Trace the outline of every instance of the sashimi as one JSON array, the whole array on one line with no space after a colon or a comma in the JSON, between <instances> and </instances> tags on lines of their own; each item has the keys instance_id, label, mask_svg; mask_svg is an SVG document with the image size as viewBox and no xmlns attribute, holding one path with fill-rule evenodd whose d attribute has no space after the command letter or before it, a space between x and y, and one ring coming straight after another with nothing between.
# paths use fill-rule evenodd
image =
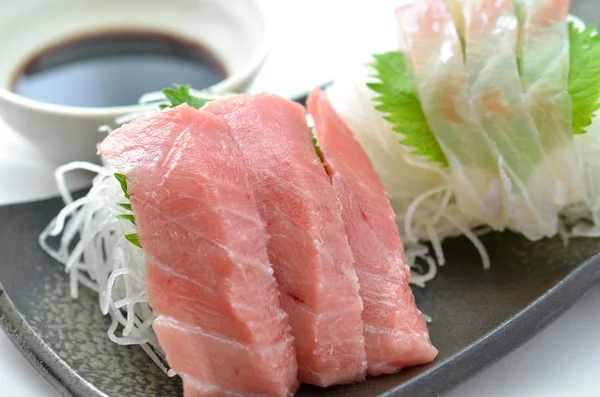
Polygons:
<instances>
[{"instance_id":1,"label":"sashimi","mask_svg":"<svg viewBox=\"0 0 600 397\"><path fill-rule=\"evenodd\" d=\"M363 319L369 375L377 375L395 372L406 366L423 364L433 360L438 352L430 342L426 323L416 305L410 286L410 271L404 260L403 246L395 222L395 216L383 187L370 161L358 142L353 137L351 132L331 106L324 93L317 88L308 97L308 108L315 122L313 132L317 140L335 192L342 205L342 216L355 261L355 267L360 285L360 294L364 303Z\"/></svg>"},{"instance_id":2,"label":"sashimi","mask_svg":"<svg viewBox=\"0 0 600 397\"><path fill-rule=\"evenodd\" d=\"M464 64L461 42L445 0L422 0L399 7L396 12L400 30L400 42L406 45L406 57L422 107L430 128L442 148L452 173L451 178L456 198L462 212L487 223L494 228L500 229L505 225L508 214L506 210L502 178L497 163L498 154L495 145L486 137L477 119L473 116L467 75Z\"/></svg>"},{"instance_id":3,"label":"sashimi","mask_svg":"<svg viewBox=\"0 0 600 397\"><path fill-rule=\"evenodd\" d=\"M550 186L553 190L550 196L556 205L561 206L583 199L583 187L573 135L572 112L572 101L568 91L568 83L570 67L570 46L568 22L570 0L521 0L521 9L523 22L521 36L521 50L520 56L522 81L525 92L525 100L529 111L540 133L542 147L549 157L551 166L555 176L554 181Z\"/></svg>"},{"instance_id":4,"label":"sashimi","mask_svg":"<svg viewBox=\"0 0 600 397\"><path fill-rule=\"evenodd\" d=\"M220 396L245 395L290 396L297 388L297 365L287 316L283 309L266 249L267 237L248 178L248 172L239 148L232 139L228 125L224 120L212 114L182 105L148 117L135 120L112 133L102 143L99 150L111 165L127 177L128 190L139 236L146 259L146 274L149 302L156 317L153 327L170 365L183 379L185 396Z\"/></svg>"},{"instance_id":5,"label":"sashimi","mask_svg":"<svg viewBox=\"0 0 600 397\"><path fill-rule=\"evenodd\" d=\"M502 169L506 176L506 204L509 212L508 227L520 231L533 241L556 233L558 222L558 209L551 197L555 194L552 183L554 179L552 169L541 142L540 134L523 100L523 89L517 61L518 21L512 0L464 0L461 5L464 15L466 68L470 86L473 107L488 137L496 143L500 156Z\"/></svg>"},{"instance_id":6,"label":"sashimi","mask_svg":"<svg viewBox=\"0 0 600 397\"><path fill-rule=\"evenodd\" d=\"M209 103L205 109L226 119L235 141L242 149L243 157L250 171L250 180L269 236L268 251L282 295L284 309L289 313L298 361L299 381L322 386L360 381L365 377L366 363L363 333L362 306L352 253L346 236L339 206L330 182L312 144L303 107L275 95L259 94L255 95L239 95Z\"/></svg>"}]
</instances>

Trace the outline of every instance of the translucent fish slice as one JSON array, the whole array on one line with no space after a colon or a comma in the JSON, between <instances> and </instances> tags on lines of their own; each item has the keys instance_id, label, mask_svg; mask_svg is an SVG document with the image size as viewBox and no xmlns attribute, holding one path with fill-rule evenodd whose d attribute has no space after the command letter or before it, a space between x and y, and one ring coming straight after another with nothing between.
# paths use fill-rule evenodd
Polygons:
<instances>
[{"instance_id":1,"label":"translucent fish slice","mask_svg":"<svg viewBox=\"0 0 600 397\"><path fill-rule=\"evenodd\" d=\"M568 82L570 58L569 47L568 17L570 0L520 0L523 23L522 27L520 60L522 81L525 92L525 103L539 131L543 149L549 157L555 179L551 186L553 203L560 206L580 200L584 195L572 130L572 104L568 91Z\"/></svg>"},{"instance_id":2,"label":"translucent fish slice","mask_svg":"<svg viewBox=\"0 0 600 397\"><path fill-rule=\"evenodd\" d=\"M489 139L495 143L500 154L500 163L506 176L504 191L509 215L508 226L533 240L556 234L558 218L556 206L548 198L553 192L548 188L554 180L554 176L543 148L538 131L523 100L523 93L517 60L518 23L512 0L487 1L483 0L467 0L462 2L465 31L465 59L474 110Z\"/></svg>"},{"instance_id":3,"label":"translucent fish slice","mask_svg":"<svg viewBox=\"0 0 600 397\"><path fill-rule=\"evenodd\" d=\"M400 42L405 43L415 86L430 127L443 150L452 171L451 181L459 206L464 213L485 222L497 230L505 227L507 216L503 196L503 185L497 163L498 153L493 143L489 140L475 117L471 106L468 80L463 58L462 46L451 15L444 0L424 0L402 6L395 11L400 25Z\"/></svg>"}]
</instances>

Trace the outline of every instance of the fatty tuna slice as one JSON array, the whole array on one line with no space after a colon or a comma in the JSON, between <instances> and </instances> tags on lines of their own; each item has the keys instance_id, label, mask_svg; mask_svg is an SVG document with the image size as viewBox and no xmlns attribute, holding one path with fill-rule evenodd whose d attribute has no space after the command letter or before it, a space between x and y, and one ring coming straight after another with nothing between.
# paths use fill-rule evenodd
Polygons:
<instances>
[{"instance_id":1,"label":"fatty tuna slice","mask_svg":"<svg viewBox=\"0 0 600 397\"><path fill-rule=\"evenodd\" d=\"M126 175L132 208L136 220L138 233L146 258L146 277L149 302L156 317L153 326L170 365L183 379L185 396L291 396L297 387L297 365L287 316L283 309L266 250L267 237L248 179L248 172L239 148L232 139L227 123L218 116L183 105L130 123L110 134L102 143L99 150L118 171Z\"/></svg>"},{"instance_id":2,"label":"fatty tuna slice","mask_svg":"<svg viewBox=\"0 0 600 397\"><path fill-rule=\"evenodd\" d=\"M308 108L315 122L314 133L316 137L336 195L342 206L342 216L355 261L355 267L360 285L360 293L364 306L363 317L369 375L377 375L398 372L402 367L428 363L436 357L437 351L431 344L426 324L416 305L410 286L410 271L404 262L403 246L397 228L394 214L383 186L366 154L331 105L323 92L316 88L308 97Z\"/></svg>"},{"instance_id":3,"label":"fatty tuna slice","mask_svg":"<svg viewBox=\"0 0 600 397\"><path fill-rule=\"evenodd\" d=\"M267 226L269 255L282 296L284 309L289 314L298 362L298 375L301 382L324 386L360 381L365 377L366 363L361 315L362 307L352 253L346 235L338 203L329 180L312 144L303 107L275 95L260 94L256 95L239 95L209 103L205 110L226 118L235 141L242 150L261 215Z\"/></svg>"}]
</instances>

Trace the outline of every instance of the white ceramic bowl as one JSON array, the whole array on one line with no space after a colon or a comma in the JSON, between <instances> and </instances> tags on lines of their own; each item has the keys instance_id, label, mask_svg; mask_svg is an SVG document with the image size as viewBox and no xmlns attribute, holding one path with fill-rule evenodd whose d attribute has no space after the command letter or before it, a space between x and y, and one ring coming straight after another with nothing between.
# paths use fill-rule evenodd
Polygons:
<instances>
[{"instance_id":1,"label":"white ceramic bowl","mask_svg":"<svg viewBox=\"0 0 600 397\"><path fill-rule=\"evenodd\" d=\"M10 91L11 82L22 65L30 58L44 49L70 38L110 30L151 30L198 41L218 57L228 71L228 78L210 88L216 93L243 91L250 83L262 65L269 51L269 43L265 21L257 4L251 0L52 0L21 0L17 1L2 1L0 5L0 35L3 39L0 54L0 116L19 134L39 148L40 155L48 158L51 164L57 165L76 160L97 161L96 145L105 135L97 131L98 127L105 124L112 125L117 116L143 109L136 105L121 107L97 108L85 108L61 106L36 101L22 97Z\"/></svg>"}]
</instances>

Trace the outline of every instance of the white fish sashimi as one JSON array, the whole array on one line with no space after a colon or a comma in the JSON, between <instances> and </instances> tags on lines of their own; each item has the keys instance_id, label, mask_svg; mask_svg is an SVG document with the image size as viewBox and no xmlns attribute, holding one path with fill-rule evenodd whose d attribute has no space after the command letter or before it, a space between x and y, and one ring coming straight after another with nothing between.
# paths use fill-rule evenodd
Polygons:
<instances>
[{"instance_id":1,"label":"white fish sashimi","mask_svg":"<svg viewBox=\"0 0 600 397\"><path fill-rule=\"evenodd\" d=\"M552 189L551 194L555 204L561 206L581 200L584 195L572 129L572 103L568 90L570 55L568 22L569 0L520 0L523 24L521 38L521 49L520 58L522 79L527 107L540 133L542 147L548 156L554 178L544 182Z\"/></svg>"},{"instance_id":2,"label":"white fish sashimi","mask_svg":"<svg viewBox=\"0 0 600 397\"><path fill-rule=\"evenodd\" d=\"M499 154L493 142L488 139L477 119L473 114L467 75L464 64L462 46L451 15L444 0L432 0L412 3L398 8L396 12L400 27L400 41L407 45L407 54L417 93L431 129L443 150L451 170L451 181L459 206L463 213L483 221L496 229L502 229L506 223L507 213L504 203L503 184L498 162Z\"/></svg>"},{"instance_id":3,"label":"white fish sashimi","mask_svg":"<svg viewBox=\"0 0 600 397\"><path fill-rule=\"evenodd\" d=\"M480 121L487 135L497 146L506 175L505 194L505 204L508 211L508 227L522 233L533 241L557 233L558 209L548 198L552 192L548 190L549 182L554 180L553 173L542 147L539 133L523 101L523 92L517 60L518 21L514 11L512 0L487 1L483 0L467 0L462 2L466 47L465 54L466 64L474 110Z\"/></svg>"}]
</instances>

